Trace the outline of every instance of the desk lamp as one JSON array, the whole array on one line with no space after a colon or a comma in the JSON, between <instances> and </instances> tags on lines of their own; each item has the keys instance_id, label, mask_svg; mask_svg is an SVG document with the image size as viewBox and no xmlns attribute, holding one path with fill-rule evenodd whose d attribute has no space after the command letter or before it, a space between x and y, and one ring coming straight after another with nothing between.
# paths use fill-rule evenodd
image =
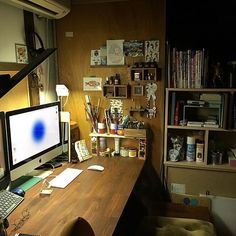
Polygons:
<instances>
[{"instance_id":1,"label":"desk lamp","mask_svg":"<svg viewBox=\"0 0 236 236\"><path fill-rule=\"evenodd\" d=\"M66 86L62 84L58 84L57 86L56 84L56 91L58 98L58 99L61 103L61 109L60 114L61 122L63 123L67 123L67 126L63 129L67 128L68 140L68 162L71 162L71 143L70 126L70 113L66 111L64 111L64 106L66 105L68 98L69 94L69 90ZM64 144L64 138L65 132L63 132L62 141L62 148ZM64 104L62 104L63 102L63 97L66 97L66 100ZM63 151L64 153L64 150Z\"/></svg>"}]
</instances>

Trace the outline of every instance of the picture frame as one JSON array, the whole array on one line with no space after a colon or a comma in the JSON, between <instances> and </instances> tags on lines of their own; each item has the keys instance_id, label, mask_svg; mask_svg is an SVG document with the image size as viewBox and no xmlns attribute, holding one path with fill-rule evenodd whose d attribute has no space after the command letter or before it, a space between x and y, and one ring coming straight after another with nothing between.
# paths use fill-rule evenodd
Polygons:
<instances>
[{"instance_id":1,"label":"picture frame","mask_svg":"<svg viewBox=\"0 0 236 236\"><path fill-rule=\"evenodd\" d=\"M83 91L102 91L102 78L100 77L84 77L83 80Z\"/></svg>"},{"instance_id":2,"label":"picture frame","mask_svg":"<svg viewBox=\"0 0 236 236\"><path fill-rule=\"evenodd\" d=\"M123 44L124 40L107 40L106 44L107 50L107 65L123 65L125 64L124 57L123 48Z\"/></svg>"},{"instance_id":3,"label":"picture frame","mask_svg":"<svg viewBox=\"0 0 236 236\"><path fill-rule=\"evenodd\" d=\"M17 63L23 64L27 64L28 62L28 53L27 46L23 44L17 44L16 42L15 46L16 62Z\"/></svg>"},{"instance_id":4,"label":"picture frame","mask_svg":"<svg viewBox=\"0 0 236 236\"><path fill-rule=\"evenodd\" d=\"M132 95L135 96L144 96L144 89L143 85L135 85L133 86L132 87Z\"/></svg>"}]
</instances>

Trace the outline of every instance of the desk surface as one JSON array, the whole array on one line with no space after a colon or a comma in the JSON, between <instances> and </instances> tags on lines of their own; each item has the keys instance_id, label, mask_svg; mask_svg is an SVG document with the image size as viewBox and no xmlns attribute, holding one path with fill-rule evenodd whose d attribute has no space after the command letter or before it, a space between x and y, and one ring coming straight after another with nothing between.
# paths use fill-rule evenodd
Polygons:
<instances>
[{"instance_id":1,"label":"desk surface","mask_svg":"<svg viewBox=\"0 0 236 236\"><path fill-rule=\"evenodd\" d=\"M84 170L77 178L64 189L55 188L50 196L43 196L39 194L42 184L41 182L26 192L25 199L21 205L7 218L10 225L7 231L9 236L14 235L18 232L25 233L40 234L43 236L58 236L66 223L71 220L80 216L87 220L93 228L96 236L105 235L112 235L125 206L145 162L134 158L127 158L115 157L109 158L95 157L82 163L74 164L66 164L55 170L55 174L59 173L66 167L78 168ZM21 212L27 208L31 214L29 218L19 230L15 231L12 223L21 217ZM87 170L87 167L93 164L101 164L106 169L102 172Z\"/></svg>"}]
</instances>

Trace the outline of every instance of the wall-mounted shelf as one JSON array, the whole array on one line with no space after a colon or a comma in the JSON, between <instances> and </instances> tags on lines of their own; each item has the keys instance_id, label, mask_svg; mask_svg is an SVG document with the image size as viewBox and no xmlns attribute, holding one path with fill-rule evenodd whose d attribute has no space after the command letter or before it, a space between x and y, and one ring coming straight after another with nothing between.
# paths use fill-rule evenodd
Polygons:
<instances>
[{"instance_id":1,"label":"wall-mounted shelf","mask_svg":"<svg viewBox=\"0 0 236 236\"><path fill-rule=\"evenodd\" d=\"M161 69L156 67L132 67L131 70L131 81L139 82L142 81L148 82L149 81L156 81L161 79Z\"/></svg>"},{"instance_id":2,"label":"wall-mounted shelf","mask_svg":"<svg viewBox=\"0 0 236 236\"><path fill-rule=\"evenodd\" d=\"M107 97L108 98L116 98L121 99L128 98L130 94L130 86L128 85L104 85L103 88L103 96Z\"/></svg>"},{"instance_id":3,"label":"wall-mounted shelf","mask_svg":"<svg viewBox=\"0 0 236 236\"><path fill-rule=\"evenodd\" d=\"M137 148L137 155L136 153L137 158L142 159L140 160L145 160L147 155L147 138L146 129L124 129L124 135L120 136L120 135L104 133L106 134L93 133L88 134L91 138L91 151L92 155L99 155L101 150L100 141L101 138L108 138L119 139L124 140L121 142L124 142L126 140L134 140L136 144L135 151ZM133 150L133 143L131 146Z\"/></svg>"}]
</instances>

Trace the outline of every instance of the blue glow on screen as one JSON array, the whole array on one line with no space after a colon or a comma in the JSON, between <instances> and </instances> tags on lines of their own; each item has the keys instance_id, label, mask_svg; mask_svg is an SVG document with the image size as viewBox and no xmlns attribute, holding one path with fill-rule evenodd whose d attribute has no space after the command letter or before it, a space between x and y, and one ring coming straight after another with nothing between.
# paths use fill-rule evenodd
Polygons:
<instances>
[{"instance_id":1,"label":"blue glow on screen","mask_svg":"<svg viewBox=\"0 0 236 236\"><path fill-rule=\"evenodd\" d=\"M38 122L37 120L33 126L32 134L33 138L34 141L38 142L42 141L45 136L45 126L43 122L39 120Z\"/></svg>"}]
</instances>

